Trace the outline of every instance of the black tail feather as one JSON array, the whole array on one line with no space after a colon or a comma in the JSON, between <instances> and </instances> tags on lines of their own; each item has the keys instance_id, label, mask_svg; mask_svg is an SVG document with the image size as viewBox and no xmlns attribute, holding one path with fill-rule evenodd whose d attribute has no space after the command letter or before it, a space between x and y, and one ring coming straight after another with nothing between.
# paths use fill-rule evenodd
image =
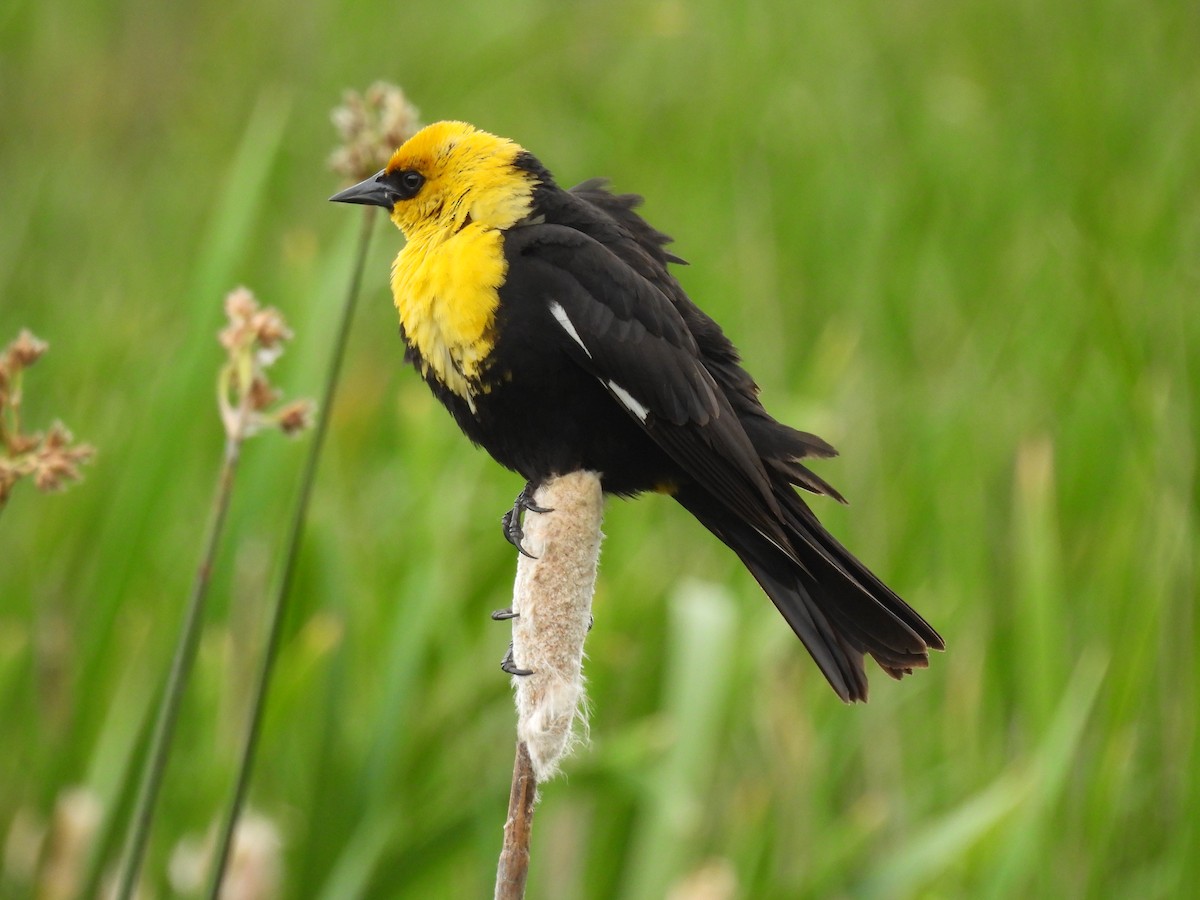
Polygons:
<instances>
[{"instance_id":1,"label":"black tail feather","mask_svg":"<svg viewBox=\"0 0 1200 900\"><path fill-rule=\"evenodd\" d=\"M928 664L928 649L944 649L942 638L913 610L833 538L786 483L775 490L786 520L784 524L800 566L749 524L730 513L716 498L698 486L684 487L675 498L738 555L796 633L836 693L846 702L866 701L868 690L863 658L869 653L891 677L898 678Z\"/></svg>"},{"instance_id":2,"label":"black tail feather","mask_svg":"<svg viewBox=\"0 0 1200 900\"><path fill-rule=\"evenodd\" d=\"M820 581L837 590L839 603L834 606L836 619L847 620L848 627L861 625L874 639L865 646L873 656L895 654L893 665L900 667L928 665L928 649L944 650L944 641L932 627L826 530L802 499L788 488L775 490L786 520L786 529L796 545L797 539L811 548L826 566L830 577ZM796 547L809 569L821 567Z\"/></svg>"},{"instance_id":3,"label":"black tail feather","mask_svg":"<svg viewBox=\"0 0 1200 900\"><path fill-rule=\"evenodd\" d=\"M815 494L828 496L842 503L846 502L842 495L825 481L805 466L791 459L766 459L766 464L787 479L791 484Z\"/></svg>"}]
</instances>

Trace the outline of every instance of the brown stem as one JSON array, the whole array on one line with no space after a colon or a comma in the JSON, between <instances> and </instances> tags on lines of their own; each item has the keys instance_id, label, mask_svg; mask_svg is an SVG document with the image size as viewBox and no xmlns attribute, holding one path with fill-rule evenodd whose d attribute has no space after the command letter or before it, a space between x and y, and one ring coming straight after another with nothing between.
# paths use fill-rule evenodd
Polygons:
<instances>
[{"instance_id":1,"label":"brown stem","mask_svg":"<svg viewBox=\"0 0 1200 900\"><path fill-rule=\"evenodd\" d=\"M529 865L531 833L537 789L531 760L526 743L520 740L517 744L507 818L504 828L503 848L499 859L495 889L494 900L520 900L524 897Z\"/></svg>"}]
</instances>

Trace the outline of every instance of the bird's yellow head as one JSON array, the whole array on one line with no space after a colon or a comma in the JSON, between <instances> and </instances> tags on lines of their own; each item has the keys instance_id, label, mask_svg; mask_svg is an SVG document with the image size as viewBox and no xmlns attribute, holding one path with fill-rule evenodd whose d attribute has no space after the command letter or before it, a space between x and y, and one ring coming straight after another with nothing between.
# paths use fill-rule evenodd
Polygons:
<instances>
[{"instance_id":1,"label":"bird's yellow head","mask_svg":"<svg viewBox=\"0 0 1200 900\"><path fill-rule=\"evenodd\" d=\"M329 199L333 201L377 205L388 209L392 219L409 241L436 236L446 238L472 222L485 229L505 230L529 214L536 178L530 171L516 164L523 151L520 145L462 122L442 121L425 127L397 149L383 171Z\"/></svg>"}]
</instances>

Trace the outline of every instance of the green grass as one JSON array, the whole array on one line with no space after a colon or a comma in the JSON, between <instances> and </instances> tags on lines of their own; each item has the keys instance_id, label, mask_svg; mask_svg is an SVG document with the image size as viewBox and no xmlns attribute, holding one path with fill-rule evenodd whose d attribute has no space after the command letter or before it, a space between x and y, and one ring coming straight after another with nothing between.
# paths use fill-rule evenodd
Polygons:
<instances>
[{"instance_id":1,"label":"green grass","mask_svg":"<svg viewBox=\"0 0 1200 900\"><path fill-rule=\"evenodd\" d=\"M1193 4L865 3L356 4L83 4L15 2L0 13L0 342L27 325L52 348L25 381L30 425L59 416L101 452L82 485L52 498L21 488L0 520L0 833L51 815L66 788L88 786L110 817L139 756L195 564L222 440L214 402L221 297L238 282L285 311L298 336L276 375L292 396L318 392L359 218L324 201L339 185L323 166L333 139L327 116L343 90L384 78L403 84L428 119L459 117L520 140L567 183L601 173L647 196L647 217L677 239L686 288L735 338L777 416L828 437L844 454L820 469L853 503L817 506L833 529L943 631L951 650L903 685L874 676L871 705L843 709L748 575L683 513L661 499L611 504L587 668L593 709L591 742L546 790L535 821L531 897L652 897L714 862L735 874L739 897L1176 896L1200 879L1197 578L1200 300L1200 21ZM491 888L511 770L514 713L498 663L508 636L486 613L507 603L515 561L496 524L520 483L467 445L403 364L385 277L399 234L377 234L305 541L250 801L280 829L287 897L485 896ZM267 434L246 447L199 658L147 857L146 876L163 897L172 849L216 821L227 796L269 594L304 447ZM9 845L0 896L34 897Z\"/></svg>"}]
</instances>

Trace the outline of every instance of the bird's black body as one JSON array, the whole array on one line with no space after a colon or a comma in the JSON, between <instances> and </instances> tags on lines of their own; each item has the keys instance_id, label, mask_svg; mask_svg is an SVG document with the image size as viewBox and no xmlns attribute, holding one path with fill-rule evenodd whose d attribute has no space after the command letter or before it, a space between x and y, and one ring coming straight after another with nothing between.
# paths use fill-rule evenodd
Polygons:
<instances>
[{"instance_id":1,"label":"bird's black body","mask_svg":"<svg viewBox=\"0 0 1200 900\"><path fill-rule=\"evenodd\" d=\"M584 468L597 471L607 492L627 496L650 490L669 493L740 557L802 640L836 691L845 700L865 700L867 685L862 658L869 653L894 678L926 664L928 648L942 649L942 639L925 621L850 554L821 525L792 486L842 499L799 460L835 454L822 439L775 422L758 401L757 389L720 327L689 300L666 266L679 260L664 249L668 240L634 213L639 197L611 195L598 180L562 191L532 156L523 152L516 161L537 179L530 216L504 233L507 274L499 290L492 349L470 400L442 385L410 345L409 355L466 435L501 463L535 485L553 475Z\"/></svg>"}]
</instances>

